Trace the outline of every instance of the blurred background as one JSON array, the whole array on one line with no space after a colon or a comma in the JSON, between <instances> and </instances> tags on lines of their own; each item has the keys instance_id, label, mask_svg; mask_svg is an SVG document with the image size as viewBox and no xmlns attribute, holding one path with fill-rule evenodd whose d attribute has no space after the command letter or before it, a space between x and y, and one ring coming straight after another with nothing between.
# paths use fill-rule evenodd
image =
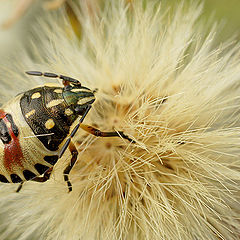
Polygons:
<instances>
[{"instance_id":1,"label":"blurred background","mask_svg":"<svg viewBox=\"0 0 240 240\"><path fill-rule=\"evenodd\" d=\"M207 22L210 18L211 20L212 21L216 21L221 24L221 29L222 30L217 33L217 41L218 43L234 36L235 35L240 41L240 0L203 0L198 2L203 3L204 3L204 7L202 16ZM179 0L163 0L164 5L167 6L172 4L175 5L179 4ZM185 2L189 4L196 1L190 0L186 0L182 2Z\"/></svg>"},{"instance_id":2,"label":"blurred background","mask_svg":"<svg viewBox=\"0 0 240 240\"><path fill-rule=\"evenodd\" d=\"M219 22L219 21L223 22L223 30L217 34L219 34L218 38L220 42L221 41L223 41L237 33L238 39L240 39L240 1L238 0L206 0L204 10L204 17L207 18L213 14L215 20Z\"/></svg>"},{"instance_id":3,"label":"blurred background","mask_svg":"<svg viewBox=\"0 0 240 240\"><path fill-rule=\"evenodd\" d=\"M78 4L82 2L89 5L92 11L94 11L94 4L100 1L102 6L107 1L101 0L0 0L0 62L13 53L16 54L15 48L20 42L29 37L28 34L28 29L33 26L35 22L44 17L45 13L49 11L53 11L57 12L62 8L68 9L68 14L76 28L77 29L76 23L71 8L74 4ZM215 22L216 21L221 24L221 27L217 34L217 42L219 43L231 37L235 36L240 40L240 0L203 0L199 3L204 3L203 18L207 21ZM167 8L173 4L175 8L179 4L180 0L158 0L162 2L162 6ZM190 4L197 1L189 0L183 0L183 2ZM127 3L135 0L125 0ZM145 0L150 1L152 0Z\"/></svg>"},{"instance_id":4,"label":"blurred background","mask_svg":"<svg viewBox=\"0 0 240 240\"><path fill-rule=\"evenodd\" d=\"M34 36L31 32L34 28L35 32L39 21L43 21L47 19L47 14L51 13L56 14L59 18L59 23L62 19L63 13L65 9L72 25L76 35L81 39L81 25L75 15L76 6L84 4L90 12L98 11L97 2L101 6L112 0L0 0L0 64L1 68L0 73L0 85L2 90L0 96L0 104L15 95L16 89L20 90L29 88L28 84L16 82L11 84L7 79L14 79L18 76L15 74L12 78L11 73L17 72L13 66L11 70L11 64L21 64L23 53L27 48ZM216 22L220 24L220 28L217 28L215 45L222 44L220 43L230 38L234 38L237 42L240 40L240 0L200 0L198 2L203 4L203 12L201 20L207 22L206 27L212 26ZM176 9L181 1L177 0L159 0L161 3L163 8L170 9L171 5ZM196 0L183 0L184 3L189 4L196 3ZM127 3L138 0L123 0ZM14 90L12 92L9 83ZM66 28L66 34L69 32ZM147 1L154 1L152 0L144 0Z\"/></svg>"}]
</instances>

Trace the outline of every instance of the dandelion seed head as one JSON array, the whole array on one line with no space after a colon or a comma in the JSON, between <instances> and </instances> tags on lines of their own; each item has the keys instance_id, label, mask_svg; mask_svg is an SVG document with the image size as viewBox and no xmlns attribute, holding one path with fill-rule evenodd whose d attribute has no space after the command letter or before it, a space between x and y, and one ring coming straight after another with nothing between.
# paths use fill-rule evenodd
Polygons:
<instances>
[{"instance_id":1,"label":"dandelion seed head","mask_svg":"<svg viewBox=\"0 0 240 240\"><path fill-rule=\"evenodd\" d=\"M77 162L71 172L70 177L74 190L69 194L62 173L70 158L70 152L66 152L56 165L50 180L44 184L27 182L19 194L14 193L14 186L2 186L1 197L2 218L6 219L2 225L2 239L68 239L236 239L240 236L239 215L239 129L239 60L240 48L229 41L216 49L213 45L215 27L208 35L197 25L201 12L201 5L194 4L186 10L184 4L180 4L171 17L159 4L148 3L142 8L142 0L127 5L120 1L106 3L104 9L95 16L86 11L84 17L78 13L83 33L81 41L69 30L70 26L65 17L60 25L54 16L50 16L47 25L42 19L39 24L43 30L34 34L39 44L33 43L33 51L35 63L26 55L22 64L17 67L16 73L22 70L22 65L29 68L35 65L41 71L49 71L59 73L79 79L83 85L93 89L97 88L96 101L84 122L105 131L122 131L137 143L132 143L121 138L97 138L79 130L74 142L79 152Z\"/></svg>"}]
</instances>

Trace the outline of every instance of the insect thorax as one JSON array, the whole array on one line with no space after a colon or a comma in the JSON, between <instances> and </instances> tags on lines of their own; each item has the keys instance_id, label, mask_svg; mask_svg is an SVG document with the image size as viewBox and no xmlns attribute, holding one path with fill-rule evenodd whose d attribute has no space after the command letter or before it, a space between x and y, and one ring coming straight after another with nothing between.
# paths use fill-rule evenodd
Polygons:
<instances>
[{"instance_id":1,"label":"insect thorax","mask_svg":"<svg viewBox=\"0 0 240 240\"><path fill-rule=\"evenodd\" d=\"M71 108L67 105L63 98L62 94L63 88L59 87L51 87L46 86L32 89L24 93L20 100L20 104L23 116L31 129L38 138L44 145L48 150L53 151L58 150L59 146L69 133L70 127L79 115L75 114Z\"/></svg>"}]
</instances>

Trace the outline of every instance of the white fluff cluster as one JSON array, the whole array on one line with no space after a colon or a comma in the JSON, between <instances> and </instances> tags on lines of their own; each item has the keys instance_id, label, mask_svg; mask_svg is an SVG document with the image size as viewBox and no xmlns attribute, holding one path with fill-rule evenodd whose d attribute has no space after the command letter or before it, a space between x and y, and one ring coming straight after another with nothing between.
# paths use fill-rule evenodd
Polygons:
<instances>
[{"instance_id":1,"label":"white fluff cluster","mask_svg":"<svg viewBox=\"0 0 240 240\"><path fill-rule=\"evenodd\" d=\"M55 167L51 178L46 184L27 182L20 193L14 193L15 186L1 185L0 196L1 216L0 239L89 240L139 240L219 239L234 240L240 237L239 209L240 147L239 97L240 93L240 47L229 42L214 48L213 41L215 28L207 34L198 19L201 13L201 6L194 4L188 8L181 4L170 14L160 7L158 1L133 1L128 5L120 1L106 1L104 8L94 15L93 11L78 11L77 15L81 21L82 35L80 41L74 34L66 17L61 14L63 22L54 16L41 20L33 38L31 56L23 56L21 66L15 70L16 74L29 70L49 71L68 75L79 79L83 85L93 89L97 88L96 101L85 120L86 124L95 126L104 131L122 131L137 142L132 143L120 138L96 138L81 130L74 139L79 151L79 157L70 175L73 191L69 194L62 173L70 159L70 153L66 152Z\"/></svg>"}]
</instances>

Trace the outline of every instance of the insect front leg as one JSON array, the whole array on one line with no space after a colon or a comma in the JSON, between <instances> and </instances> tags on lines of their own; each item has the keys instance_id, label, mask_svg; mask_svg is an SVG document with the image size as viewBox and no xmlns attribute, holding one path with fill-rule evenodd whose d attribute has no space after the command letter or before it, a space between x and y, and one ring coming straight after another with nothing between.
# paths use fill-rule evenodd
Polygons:
<instances>
[{"instance_id":1,"label":"insect front leg","mask_svg":"<svg viewBox=\"0 0 240 240\"><path fill-rule=\"evenodd\" d=\"M75 146L72 142L71 140L68 147L70 151L72 156L71 160L69 164L65 169L63 173L64 173L64 179L67 183L69 192L73 191L72 190L72 185L69 179L69 174L75 163L77 159L78 153L78 152Z\"/></svg>"},{"instance_id":2,"label":"insect front leg","mask_svg":"<svg viewBox=\"0 0 240 240\"><path fill-rule=\"evenodd\" d=\"M121 137L133 143L135 143L135 141L130 138L121 131L117 132L116 131L108 132L103 132L98 129L95 128L91 126L87 125L81 123L80 125L80 129L81 128L91 134L97 137Z\"/></svg>"}]
</instances>

